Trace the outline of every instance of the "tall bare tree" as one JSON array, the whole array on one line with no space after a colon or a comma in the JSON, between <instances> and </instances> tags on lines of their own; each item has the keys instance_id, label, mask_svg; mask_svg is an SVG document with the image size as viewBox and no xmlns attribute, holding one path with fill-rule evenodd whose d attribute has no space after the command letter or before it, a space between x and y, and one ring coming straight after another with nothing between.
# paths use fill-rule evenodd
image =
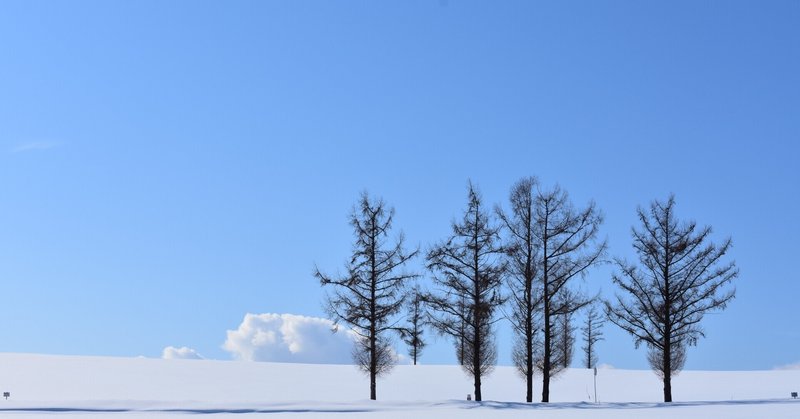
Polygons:
<instances>
[{"instance_id":1,"label":"tall bare tree","mask_svg":"<svg viewBox=\"0 0 800 419\"><path fill-rule=\"evenodd\" d=\"M539 336L542 300L541 283L538 279L540 252L539 243L535 237L536 221L534 210L534 196L538 181L533 176L519 180L512 188L509 198L511 208L508 214L498 206L495 210L507 234L505 244L508 261L509 273L507 281L511 311L509 317L515 337L512 358L518 370L526 381L526 401L530 403L533 399L533 376L536 364L535 360L537 347L541 344Z\"/></svg>"},{"instance_id":2,"label":"tall bare tree","mask_svg":"<svg viewBox=\"0 0 800 419\"><path fill-rule=\"evenodd\" d=\"M596 345L599 341L604 340L602 329L604 324L604 320L600 313L596 304L592 303L589 307L581 329L584 345L582 349L584 356L584 365L589 369L596 367L598 359L596 352Z\"/></svg>"},{"instance_id":3,"label":"tall bare tree","mask_svg":"<svg viewBox=\"0 0 800 419\"><path fill-rule=\"evenodd\" d=\"M496 361L496 346L493 333L494 312L503 302L500 291L506 263L500 258L503 250L498 244L498 229L491 225L489 215L485 211L479 193L470 181L468 192L468 206L460 222L452 222L452 236L444 242L434 246L427 254L427 267L434 273L433 282L437 292L426 294L425 298L433 327L441 333L452 337L457 347L463 344L463 351L458 351L462 368L473 377L475 400L481 401L481 378L492 370Z\"/></svg>"},{"instance_id":4,"label":"tall bare tree","mask_svg":"<svg viewBox=\"0 0 800 419\"><path fill-rule=\"evenodd\" d=\"M370 377L370 399L376 400L376 378L389 370L395 363L387 332L398 330L396 316L403 306L405 284L419 275L403 272L402 267L417 254L418 250L407 253L403 248L404 239L401 232L394 244L388 242L394 215L394 208L388 208L382 199L372 200L365 191L350 216L350 223L354 230L355 239L352 256L347 264L347 275L338 278L327 275L315 267L315 276L323 286L330 286L334 289L327 295L326 306L328 313L337 324L341 322L350 327L359 336L353 353L355 362Z\"/></svg>"},{"instance_id":5,"label":"tall bare tree","mask_svg":"<svg viewBox=\"0 0 800 419\"><path fill-rule=\"evenodd\" d=\"M540 249L539 272L542 281L543 319L543 358L541 363L543 379L542 402L549 402L550 380L553 373L558 371L558 361L554 353L556 338L554 323L555 317L578 310L589 303L588 299L574 300L559 298L562 289L566 288L574 279L583 277L590 268L601 262L607 247L606 241L597 242L598 229L602 221L602 216L591 201L584 209L575 209L565 191L557 186L549 190L538 188L534 202L536 225L535 235Z\"/></svg>"},{"instance_id":6,"label":"tall bare tree","mask_svg":"<svg viewBox=\"0 0 800 419\"><path fill-rule=\"evenodd\" d=\"M415 287L409 295L407 306L407 319L406 326L400 330L401 337L409 349L409 354L413 361L413 365L417 365L418 358L427 344L424 339L425 310L424 310L421 292L419 288Z\"/></svg>"},{"instance_id":7,"label":"tall bare tree","mask_svg":"<svg viewBox=\"0 0 800 419\"><path fill-rule=\"evenodd\" d=\"M710 241L711 227L698 228L695 222L679 222L674 213L675 199L671 195L666 202L653 201L648 211L638 207L637 213L642 228L632 228L633 246L639 258L638 266L617 258L616 264L621 273L613 275L613 282L619 286L630 299L626 299L617 294L614 302L606 302L606 313L610 321L632 335L637 347L643 343L648 347L648 359L652 368L663 380L664 402L672 402L671 378L684 366L687 347L696 344L698 339L705 336L700 323L707 312L724 309L735 296L735 289L726 287L739 275L734 262L722 263L723 258L731 248L732 242L728 237L719 247Z\"/></svg>"}]
</instances>

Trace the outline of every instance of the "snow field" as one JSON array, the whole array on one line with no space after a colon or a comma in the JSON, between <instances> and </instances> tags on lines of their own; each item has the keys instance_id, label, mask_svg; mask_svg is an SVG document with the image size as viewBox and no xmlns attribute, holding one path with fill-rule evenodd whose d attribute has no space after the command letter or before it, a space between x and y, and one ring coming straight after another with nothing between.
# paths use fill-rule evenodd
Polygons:
<instances>
[{"instance_id":1,"label":"snow field","mask_svg":"<svg viewBox=\"0 0 800 419\"><path fill-rule=\"evenodd\" d=\"M214 418L309 417L441 418L518 417L563 418L665 418L669 417L694 418L708 417L747 418L763 417L800 418L800 400L789 399L790 391L800 391L800 370L751 371L733 372L684 371L673 380L674 404L661 404L661 382L652 372L609 369L598 369L597 383L599 404L593 402L592 370L571 368L552 382L551 404L524 404L524 383L512 367L499 367L483 381L484 403L466 402L466 397L472 390L472 381L456 366L400 365L378 382L378 402L368 401L368 380L355 367L342 365L288 364L228 361L53 356L20 354L0 354L0 391L12 392L9 400L0 400L0 417L26 417L53 416L75 418L119 417L124 418L185 418L189 415L212 414ZM540 397L541 383L535 382L534 395Z\"/></svg>"}]
</instances>

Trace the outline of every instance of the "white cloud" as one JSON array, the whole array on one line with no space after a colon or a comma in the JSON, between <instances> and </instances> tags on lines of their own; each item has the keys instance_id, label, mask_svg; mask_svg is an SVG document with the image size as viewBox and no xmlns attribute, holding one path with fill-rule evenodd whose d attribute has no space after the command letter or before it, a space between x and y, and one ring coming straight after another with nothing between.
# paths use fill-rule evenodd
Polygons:
<instances>
[{"instance_id":1,"label":"white cloud","mask_svg":"<svg viewBox=\"0 0 800 419\"><path fill-rule=\"evenodd\" d=\"M41 150L47 150L56 147L60 144L56 142L44 141L38 141L34 142L30 142L19 144L11 149L11 152L16 153Z\"/></svg>"},{"instance_id":2,"label":"white cloud","mask_svg":"<svg viewBox=\"0 0 800 419\"><path fill-rule=\"evenodd\" d=\"M778 366L773 369L775 370L800 370L800 362L796 362L798 363L784 365Z\"/></svg>"},{"instance_id":3,"label":"white cloud","mask_svg":"<svg viewBox=\"0 0 800 419\"><path fill-rule=\"evenodd\" d=\"M235 359L254 361L306 363L352 364L352 349L356 338L354 332L340 328L337 332L333 332L333 322L327 319L290 314L253 314L247 313L237 330L228 330L223 349L231 353Z\"/></svg>"},{"instance_id":4,"label":"white cloud","mask_svg":"<svg viewBox=\"0 0 800 419\"><path fill-rule=\"evenodd\" d=\"M190 359L194 360L199 359L205 359L193 349L187 347L183 347L177 348L172 346L168 346L163 349L162 355L162 359Z\"/></svg>"}]
</instances>

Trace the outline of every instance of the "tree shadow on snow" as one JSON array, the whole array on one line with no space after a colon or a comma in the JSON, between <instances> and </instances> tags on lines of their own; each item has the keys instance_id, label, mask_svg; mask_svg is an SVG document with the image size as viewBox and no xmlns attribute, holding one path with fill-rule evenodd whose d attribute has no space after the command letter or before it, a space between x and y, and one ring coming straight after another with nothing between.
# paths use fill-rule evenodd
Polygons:
<instances>
[{"instance_id":1,"label":"tree shadow on snow","mask_svg":"<svg viewBox=\"0 0 800 419\"><path fill-rule=\"evenodd\" d=\"M570 402L540 403L507 402L487 401L478 402L458 401L465 409L485 408L490 409L505 409L520 410L524 409L541 410L584 409L617 409L621 410L636 409L671 408L713 406L733 406L756 405L773 405L795 403L800 403L797 399L762 399L759 400L702 401L680 402L665 403L659 402L606 402L596 403L582 402L574 403Z\"/></svg>"},{"instance_id":2,"label":"tree shadow on snow","mask_svg":"<svg viewBox=\"0 0 800 419\"><path fill-rule=\"evenodd\" d=\"M147 409L98 408L64 407L21 407L19 408L0 408L0 412L16 413L132 413L167 413L190 414L261 414L302 413L360 413L373 412L380 409L355 407L351 408L252 408L211 408L193 409L189 408Z\"/></svg>"},{"instance_id":3,"label":"tree shadow on snow","mask_svg":"<svg viewBox=\"0 0 800 419\"><path fill-rule=\"evenodd\" d=\"M779 405L793 403L800 404L800 400L788 399L764 399L760 400L700 401L667 403L641 402L591 403L587 402L535 403L484 401L480 402L457 400L429 403L403 403L399 405L393 403L365 405L360 404L352 405L343 404L338 406L283 406L277 405L254 408L116 408L91 407L14 407L0 408L0 413L99 413L169 413L202 415L229 414L267 414L306 413L343 414L377 412L381 411L416 410L422 407L435 408L518 410L615 410L696 407L763 405Z\"/></svg>"}]
</instances>

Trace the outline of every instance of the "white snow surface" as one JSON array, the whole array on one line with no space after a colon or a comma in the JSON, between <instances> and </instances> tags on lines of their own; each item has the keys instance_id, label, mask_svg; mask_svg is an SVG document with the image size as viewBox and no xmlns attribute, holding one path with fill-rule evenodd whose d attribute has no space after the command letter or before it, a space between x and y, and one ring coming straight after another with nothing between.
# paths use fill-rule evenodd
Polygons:
<instances>
[{"instance_id":1,"label":"white snow surface","mask_svg":"<svg viewBox=\"0 0 800 419\"><path fill-rule=\"evenodd\" d=\"M0 418L56 417L81 418L156 418L165 419L209 416L215 419L358 417L391 418L624 418L800 418L800 401L789 398L790 391L800 391L800 370L746 371L727 372L684 371L673 380L673 404L661 403L662 393L660 380L650 371L599 369L597 379L598 404L593 401L593 373L586 369L570 369L554 380L551 386L551 403L524 403L524 382L512 367L499 367L483 381L483 402L465 401L467 394L472 393L472 380L456 366L422 365L399 365L377 383L378 401L368 401L369 380L353 366L343 365L265 363L260 362L0 354L0 392L11 392L9 400L0 399ZM534 389L535 401L540 398L541 380L538 376Z\"/></svg>"}]
</instances>

